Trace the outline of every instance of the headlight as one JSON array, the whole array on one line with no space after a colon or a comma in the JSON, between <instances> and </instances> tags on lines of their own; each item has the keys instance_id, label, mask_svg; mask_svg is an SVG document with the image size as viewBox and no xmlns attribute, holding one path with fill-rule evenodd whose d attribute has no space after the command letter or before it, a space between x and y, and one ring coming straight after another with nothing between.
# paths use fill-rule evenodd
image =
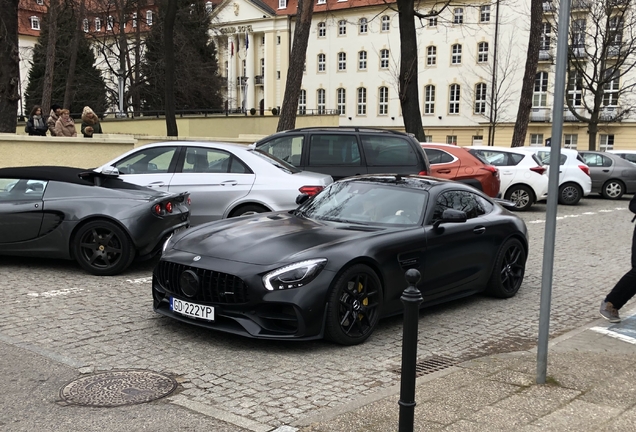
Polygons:
<instances>
[{"instance_id":1,"label":"headlight","mask_svg":"<svg viewBox=\"0 0 636 432\"><path fill-rule=\"evenodd\" d=\"M305 285L312 281L317 276L327 263L327 259L321 258L294 263L278 269L266 274L262 279L267 290L275 290L297 288Z\"/></svg>"},{"instance_id":2,"label":"headlight","mask_svg":"<svg viewBox=\"0 0 636 432\"><path fill-rule=\"evenodd\" d=\"M164 243L162 249L162 253L165 253L165 251L172 248L173 244L172 240L174 236L172 233Z\"/></svg>"}]
</instances>

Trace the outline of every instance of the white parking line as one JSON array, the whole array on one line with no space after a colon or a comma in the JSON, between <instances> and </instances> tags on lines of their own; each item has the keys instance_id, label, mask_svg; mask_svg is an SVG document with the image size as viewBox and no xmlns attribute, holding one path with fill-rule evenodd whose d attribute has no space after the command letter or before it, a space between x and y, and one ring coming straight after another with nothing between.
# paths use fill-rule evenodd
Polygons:
<instances>
[{"instance_id":1,"label":"white parking line","mask_svg":"<svg viewBox=\"0 0 636 432\"><path fill-rule=\"evenodd\" d=\"M576 218L582 216L579 214L569 214L571 215L567 215L557 216L556 220L561 220L567 218ZM599 210L598 213L606 213L612 212L615 210L624 210L626 209L621 207L617 207L614 209L607 209ZM528 221L527 223L531 224L544 223L545 221L546 220L539 219L538 220ZM585 212L581 214L584 215L596 215L597 213L595 212Z\"/></svg>"},{"instance_id":2,"label":"white parking line","mask_svg":"<svg viewBox=\"0 0 636 432\"><path fill-rule=\"evenodd\" d=\"M145 278L129 279L125 281L132 284L139 284L152 283L152 277L143 277Z\"/></svg>"},{"instance_id":3,"label":"white parking line","mask_svg":"<svg viewBox=\"0 0 636 432\"><path fill-rule=\"evenodd\" d=\"M612 337L631 344L636 344L636 337L629 336L603 327L591 327L590 330ZM627 329L621 329L622 332L627 332L634 333L636 336L636 331Z\"/></svg>"},{"instance_id":4,"label":"white parking line","mask_svg":"<svg viewBox=\"0 0 636 432\"><path fill-rule=\"evenodd\" d=\"M84 291L84 288L63 288L65 289L47 291L47 292L38 293L34 292L29 293L25 294L29 297L36 298L40 297L49 298L58 296L63 295Z\"/></svg>"},{"instance_id":5,"label":"white parking line","mask_svg":"<svg viewBox=\"0 0 636 432\"><path fill-rule=\"evenodd\" d=\"M603 209L598 211L601 213L607 213L612 212L615 210L609 209Z\"/></svg>"}]
</instances>

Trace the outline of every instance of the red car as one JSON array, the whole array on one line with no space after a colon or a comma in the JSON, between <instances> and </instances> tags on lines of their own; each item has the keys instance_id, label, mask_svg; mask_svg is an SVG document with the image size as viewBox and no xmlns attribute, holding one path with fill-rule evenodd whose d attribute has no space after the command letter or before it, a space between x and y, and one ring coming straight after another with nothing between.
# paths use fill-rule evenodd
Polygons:
<instances>
[{"instance_id":1,"label":"red car","mask_svg":"<svg viewBox=\"0 0 636 432\"><path fill-rule=\"evenodd\" d=\"M490 197L498 197L500 188L500 183L499 170L494 166L489 164L483 159L470 153L467 149L456 145L425 143L421 143L422 147L427 155L430 163L431 176L440 178L453 180L468 184L482 191Z\"/></svg>"}]
</instances>

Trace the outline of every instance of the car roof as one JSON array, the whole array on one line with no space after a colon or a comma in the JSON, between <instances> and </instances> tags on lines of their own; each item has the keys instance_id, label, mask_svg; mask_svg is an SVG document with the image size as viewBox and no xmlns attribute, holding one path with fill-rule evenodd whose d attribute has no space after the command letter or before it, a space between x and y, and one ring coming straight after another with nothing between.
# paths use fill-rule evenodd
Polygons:
<instances>
[{"instance_id":1,"label":"car roof","mask_svg":"<svg viewBox=\"0 0 636 432\"><path fill-rule=\"evenodd\" d=\"M283 135L291 133L308 132L330 132L335 133L339 132L360 133L391 134L406 137L413 137L413 135L408 133L389 129L376 128L370 127L340 126L319 126L315 127L308 127L292 129L275 133L257 141L257 143L270 139L271 137Z\"/></svg>"},{"instance_id":2,"label":"car roof","mask_svg":"<svg viewBox=\"0 0 636 432\"><path fill-rule=\"evenodd\" d=\"M606 153L617 154L636 154L636 150L608 150L604 152Z\"/></svg>"},{"instance_id":3,"label":"car roof","mask_svg":"<svg viewBox=\"0 0 636 432\"><path fill-rule=\"evenodd\" d=\"M94 184L82 178L79 175L89 170L79 168L60 166L28 166L26 167L20 167L0 168L0 178L21 179L25 179L49 181L54 181L91 186Z\"/></svg>"},{"instance_id":4,"label":"car roof","mask_svg":"<svg viewBox=\"0 0 636 432\"><path fill-rule=\"evenodd\" d=\"M159 142L146 144L142 146L136 147L135 146L134 150L144 149L150 147L177 146L185 146L208 147L213 147L221 149L229 150L238 149L249 149L249 146L245 144L230 143L226 142L208 141L167 141L165 142Z\"/></svg>"},{"instance_id":5,"label":"car roof","mask_svg":"<svg viewBox=\"0 0 636 432\"><path fill-rule=\"evenodd\" d=\"M468 149L487 150L495 151L512 152L516 152L528 154L533 152L526 147L513 147L493 146L472 146Z\"/></svg>"}]
</instances>

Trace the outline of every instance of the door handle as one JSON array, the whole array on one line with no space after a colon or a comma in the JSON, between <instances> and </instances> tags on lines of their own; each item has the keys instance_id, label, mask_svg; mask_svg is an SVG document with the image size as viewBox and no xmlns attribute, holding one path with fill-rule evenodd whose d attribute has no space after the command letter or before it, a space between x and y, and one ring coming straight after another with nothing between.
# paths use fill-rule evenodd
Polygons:
<instances>
[{"instance_id":1,"label":"door handle","mask_svg":"<svg viewBox=\"0 0 636 432\"><path fill-rule=\"evenodd\" d=\"M238 183L238 181L234 180L227 180L229 181L225 181L221 182L221 185L226 186L236 186Z\"/></svg>"},{"instance_id":2,"label":"door handle","mask_svg":"<svg viewBox=\"0 0 636 432\"><path fill-rule=\"evenodd\" d=\"M486 227L480 226L482 227L477 227L473 229L473 232L476 234L482 234L486 231Z\"/></svg>"},{"instance_id":3,"label":"door handle","mask_svg":"<svg viewBox=\"0 0 636 432\"><path fill-rule=\"evenodd\" d=\"M451 170L449 169L441 169L437 170L438 173L442 173L447 174L451 172Z\"/></svg>"},{"instance_id":4,"label":"door handle","mask_svg":"<svg viewBox=\"0 0 636 432\"><path fill-rule=\"evenodd\" d=\"M603 172L609 172L609 169L604 169Z\"/></svg>"},{"instance_id":5,"label":"door handle","mask_svg":"<svg viewBox=\"0 0 636 432\"><path fill-rule=\"evenodd\" d=\"M162 181L156 181L158 182L153 182L145 186L148 187L160 187L165 186L165 183Z\"/></svg>"}]
</instances>

